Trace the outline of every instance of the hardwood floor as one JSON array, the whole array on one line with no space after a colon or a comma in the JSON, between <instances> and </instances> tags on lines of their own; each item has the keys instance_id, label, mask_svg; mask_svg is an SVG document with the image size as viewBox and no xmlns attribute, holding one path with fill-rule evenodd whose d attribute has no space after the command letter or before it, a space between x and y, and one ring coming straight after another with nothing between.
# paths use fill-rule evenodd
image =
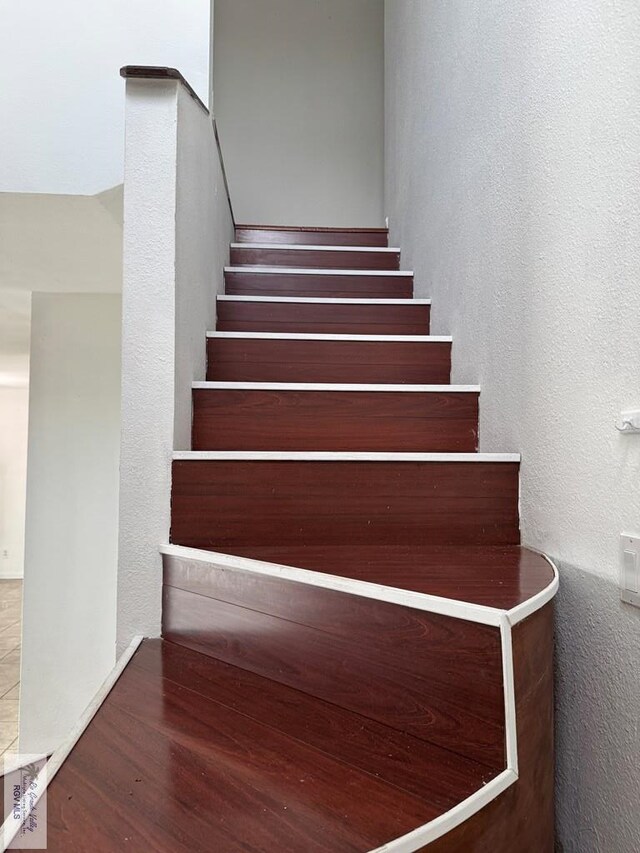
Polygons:
<instances>
[{"instance_id":1,"label":"hardwood floor","mask_svg":"<svg viewBox=\"0 0 640 853\"><path fill-rule=\"evenodd\" d=\"M203 851L279 851L325 853L372 850L438 815L493 777L487 768L292 689L167 642L145 641L51 786L48 795L50 853L96 851Z\"/></svg>"},{"instance_id":2,"label":"hardwood floor","mask_svg":"<svg viewBox=\"0 0 640 853\"><path fill-rule=\"evenodd\" d=\"M499 629L331 590L202 565L196 577L193 565L168 561L163 608L163 637L287 685L474 760L498 772L504 767L504 705L501 644Z\"/></svg>"}]
</instances>

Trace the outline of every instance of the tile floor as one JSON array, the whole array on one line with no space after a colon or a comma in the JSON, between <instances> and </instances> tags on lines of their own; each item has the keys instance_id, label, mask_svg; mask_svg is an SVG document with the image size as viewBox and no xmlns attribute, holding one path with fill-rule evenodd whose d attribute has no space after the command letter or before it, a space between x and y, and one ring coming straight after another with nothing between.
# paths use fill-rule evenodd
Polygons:
<instances>
[{"instance_id":1,"label":"tile floor","mask_svg":"<svg viewBox=\"0 0 640 853\"><path fill-rule=\"evenodd\" d=\"M0 766L4 753L17 751L18 723L18 712L21 642L22 580L0 580Z\"/></svg>"}]
</instances>

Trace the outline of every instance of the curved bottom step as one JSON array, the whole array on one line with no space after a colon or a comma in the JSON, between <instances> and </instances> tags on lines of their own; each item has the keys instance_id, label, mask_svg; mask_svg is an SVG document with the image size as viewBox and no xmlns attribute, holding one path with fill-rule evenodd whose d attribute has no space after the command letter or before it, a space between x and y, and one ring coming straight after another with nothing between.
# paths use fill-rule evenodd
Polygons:
<instances>
[{"instance_id":1,"label":"curved bottom step","mask_svg":"<svg viewBox=\"0 0 640 853\"><path fill-rule=\"evenodd\" d=\"M207 851L281 853L413 853L424 849L432 853L553 853L553 598L558 580L551 566L511 601L511 609L464 601L462 586L456 600L353 580L347 592L340 577L242 558L168 546L165 551L165 639L143 642L51 784L48 793L48 848L52 853L119 850L203 853ZM492 578L499 589L518 549L497 549L468 554L464 570L471 579ZM545 559L522 550L519 578L528 578L527 562L540 570ZM502 582L490 565L503 550ZM393 568L390 552L380 554L376 565ZM376 564L373 554L361 553L360 568ZM392 597L414 595L410 602Z\"/></svg>"},{"instance_id":2,"label":"curved bottom step","mask_svg":"<svg viewBox=\"0 0 640 853\"><path fill-rule=\"evenodd\" d=\"M269 680L166 641L145 640L48 791L49 853L95 850L168 851L275 851L318 853L374 850L443 814L487 784L496 774L484 766Z\"/></svg>"}]
</instances>

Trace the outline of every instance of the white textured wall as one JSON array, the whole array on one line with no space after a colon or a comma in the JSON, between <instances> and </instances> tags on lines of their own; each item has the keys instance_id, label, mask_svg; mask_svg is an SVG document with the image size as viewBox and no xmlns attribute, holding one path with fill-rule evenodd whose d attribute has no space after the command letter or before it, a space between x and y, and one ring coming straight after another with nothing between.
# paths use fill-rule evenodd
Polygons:
<instances>
[{"instance_id":1,"label":"white textured wall","mask_svg":"<svg viewBox=\"0 0 640 853\"><path fill-rule=\"evenodd\" d=\"M29 392L27 387L0 387L0 578L19 578L23 576L27 456L28 405Z\"/></svg>"},{"instance_id":2,"label":"white textured wall","mask_svg":"<svg viewBox=\"0 0 640 853\"><path fill-rule=\"evenodd\" d=\"M179 68L206 103L209 90L209 0L117 0L89 3L84 0L58 0L54 2L6 2L1 4L2 24L0 28L0 114L11 119L0 122L0 190L15 192L93 194L123 182L124 85L118 69L125 64L167 65Z\"/></svg>"},{"instance_id":3,"label":"white textured wall","mask_svg":"<svg viewBox=\"0 0 640 853\"><path fill-rule=\"evenodd\" d=\"M191 448L192 402L191 383L206 379L206 331L215 329L216 315L216 294L224 292L224 265L228 262L230 242L233 238L233 228L220 161L209 115L196 104L184 87L180 87L178 97L177 177L176 196L176 257L175 261L176 283L176 337L174 450L187 450Z\"/></svg>"},{"instance_id":4,"label":"white textured wall","mask_svg":"<svg viewBox=\"0 0 640 853\"><path fill-rule=\"evenodd\" d=\"M404 266L415 268L418 295L433 298L433 332L454 334L454 381L481 383L481 449L522 452L522 523L524 543L542 549L561 562L562 584L558 609L558 831L565 850L577 853L636 853L638 846L637 792L640 788L640 674L640 612L619 602L617 590L619 534L624 531L640 534L640 437L621 437L613 427L621 409L640 406L640 5L634 0L526 0L517 3L477 0L454 4L441 0L386 0L386 203L394 242L402 245Z\"/></svg>"},{"instance_id":5,"label":"white textured wall","mask_svg":"<svg viewBox=\"0 0 640 853\"><path fill-rule=\"evenodd\" d=\"M237 221L255 223L309 225L380 226L382 222L383 145L383 0L215 0L214 98Z\"/></svg>"},{"instance_id":6,"label":"white textured wall","mask_svg":"<svg viewBox=\"0 0 640 853\"><path fill-rule=\"evenodd\" d=\"M123 382L118 603L118 647L121 651L135 635L158 636L160 632L162 567L158 547L168 541L170 526L171 461L173 449L190 449L191 382L205 377L207 330L215 327L215 294L222 288L222 269L227 260L232 228L210 117L177 81L129 80L127 84L127 143L125 161L123 307Z\"/></svg>"},{"instance_id":7,"label":"white textured wall","mask_svg":"<svg viewBox=\"0 0 640 853\"><path fill-rule=\"evenodd\" d=\"M21 690L20 745L22 752L52 752L68 733L114 664L117 564L118 482L120 408L120 295L33 294L31 347L24 599Z\"/></svg>"}]
</instances>

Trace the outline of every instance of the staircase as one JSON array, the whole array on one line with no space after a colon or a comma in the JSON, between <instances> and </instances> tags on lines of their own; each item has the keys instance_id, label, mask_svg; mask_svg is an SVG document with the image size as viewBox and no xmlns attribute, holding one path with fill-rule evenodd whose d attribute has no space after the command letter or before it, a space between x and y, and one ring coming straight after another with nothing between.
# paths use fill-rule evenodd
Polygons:
<instances>
[{"instance_id":1,"label":"staircase","mask_svg":"<svg viewBox=\"0 0 640 853\"><path fill-rule=\"evenodd\" d=\"M164 547L163 640L145 640L49 789L49 850L252 851L306 853L428 850L432 853L549 853L553 852L552 602L558 579L547 559L520 546L518 503L520 463L517 454L477 453L479 387L450 385L452 340L429 335L430 303L413 298L413 275L400 270L400 251L387 246L387 231L239 226L225 273L226 294L218 297L218 327L207 336L208 377L193 388L193 450L174 454L171 544Z\"/></svg>"}]
</instances>

